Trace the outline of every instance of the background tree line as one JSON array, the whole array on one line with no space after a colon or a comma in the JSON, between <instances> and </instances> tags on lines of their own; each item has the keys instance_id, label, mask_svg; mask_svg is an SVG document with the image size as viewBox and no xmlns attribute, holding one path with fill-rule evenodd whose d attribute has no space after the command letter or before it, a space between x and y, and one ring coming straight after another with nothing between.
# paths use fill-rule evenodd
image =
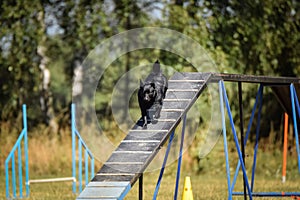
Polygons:
<instances>
[{"instance_id":1,"label":"background tree line","mask_svg":"<svg viewBox=\"0 0 300 200\"><path fill-rule=\"evenodd\" d=\"M1 123L5 123L12 127L20 115L21 105L24 103L28 105L28 112L29 123L35 124L45 124L52 127L51 131L57 132L60 126L68 126L68 112L72 97L72 87L74 74L81 70L83 60L94 47L107 38L123 31L146 26L166 27L180 32L187 35L200 43L210 54L215 61L219 71L224 72L259 75L292 76L300 76L300 60L299 56L300 48L300 3L295 0L261 0L255 1L247 0L243 1L233 0L173 0L169 1L133 0L77 0L47 0L33 1L13 0L11 1L1 1L0 14L0 80L1 90L0 97ZM129 53L114 63L114 67L104 79L99 87L108 87L106 91L110 91L120 76L119 72L124 73L139 64L139 60L148 60L151 64L156 58L147 57L146 50L134 54ZM281 122L281 106L274 106L274 97L264 102L266 113L262 121L270 128L270 121L278 126ZM165 65L173 66L180 72L188 63L183 59L164 51L158 51L157 55ZM99 115L109 114L109 95L104 94L97 100ZM254 96L257 88L245 87L245 101ZM251 109L245 102L245 109ZM232 102L233 106L237 106L237 102ZM230 95L236 95L233 90Z\"/></svg>"}]
</instances>

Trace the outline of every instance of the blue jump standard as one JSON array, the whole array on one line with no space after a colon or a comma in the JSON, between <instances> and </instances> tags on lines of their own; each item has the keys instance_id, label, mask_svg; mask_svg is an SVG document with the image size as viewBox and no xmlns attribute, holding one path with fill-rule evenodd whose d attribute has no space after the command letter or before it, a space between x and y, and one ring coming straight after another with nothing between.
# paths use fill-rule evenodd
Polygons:
<instances>
[{"instance_id":1,"label":"blue jump standard","mask_svg":"<svg viewBox=\"0 0 300 200\"><path fill-rule=\"evenodd\" d=\"M163 104L161 115L157 122L148 124L147 129L142 129L140 121L130 130L128 134L98 172L96 175L79 196L76 200L96 199L100 200L115 199L123 199L142 174L172 133L176 128L184 116L194 103L205 88L206 84L212 73L177 73L173 75L168 82L169 87L165 98Z\"/></svg>"}]
</instances>

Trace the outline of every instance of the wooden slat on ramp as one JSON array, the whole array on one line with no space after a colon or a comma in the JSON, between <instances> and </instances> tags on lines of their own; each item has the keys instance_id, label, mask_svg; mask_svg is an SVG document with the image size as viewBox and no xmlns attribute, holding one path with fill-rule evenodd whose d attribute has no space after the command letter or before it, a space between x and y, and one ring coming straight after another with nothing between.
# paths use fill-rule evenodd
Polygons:
<instances>
[{"instance_id":1,"label":"wooden slat on ramp","mask_svg":"<svg viewBox=\"0 0 300 200\"><path fill-rule=\"evenodd\" d=\"M106 200L111 199L123 199L133 185L138 179L156 155L171 134L179 124L184 114L189 110L206 86L207 82L211 76L211 73L175 73L168 82L169 89L167 91L165 101L164 99L160 119L155 122L148 124L147 129L143 129L141 126L142 122L140 121L131 129L125 138L116 149L91 181L79 196L77 200L90 199Z\"/></svg>"}]
</instances>

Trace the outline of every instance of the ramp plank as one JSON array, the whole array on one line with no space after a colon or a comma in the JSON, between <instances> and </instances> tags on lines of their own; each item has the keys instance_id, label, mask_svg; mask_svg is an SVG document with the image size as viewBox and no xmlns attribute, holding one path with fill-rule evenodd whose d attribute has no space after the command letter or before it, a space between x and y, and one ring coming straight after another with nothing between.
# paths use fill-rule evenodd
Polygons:
<instances>
[{"instance_id":1,"label":"ramp plank","mask_svg":"<svg viewBox=\"0 0 300 200\"><path fill-rule=\"evenodd\" d=\"M169 87L166 94L166 101L163 101L163 105L161 113L160 120L154 121L148 123L147 129L142 129L142 121L140 120L132 128L124 139L101 168L88 186L80 195L77 199L83 199L88 198L92 199L99 196L99 199L103 198L122 199L121 196L125 194L124 191L128 190L128 186L110 187L104 184L109 184L113 185L117 182L123 183L128 181L130 186L134 184L159 151L170 135L175 129L180 122L183 116L195 102L197 98L206 86L206 84L211 76L211 73L175 73L170 79L168 83Z\"/></svg>"}]
</instances>

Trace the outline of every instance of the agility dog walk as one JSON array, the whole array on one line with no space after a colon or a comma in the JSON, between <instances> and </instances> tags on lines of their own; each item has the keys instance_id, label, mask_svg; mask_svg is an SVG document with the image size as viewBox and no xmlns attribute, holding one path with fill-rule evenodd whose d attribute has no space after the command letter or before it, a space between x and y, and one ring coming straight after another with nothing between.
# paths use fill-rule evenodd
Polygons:
<instances>
[{"instance_id":1,"label":"agility dog walk","mask_svg":"<svg viewBox=\"0 0 300 200\"><path fill-rule=\"evenodd\" d=\"M171 134L179 124L181 120L197 99L206 86L206 84L212 73L175 73L168 82L168 88L165 99L164 98L160 117L155 124L153 123L148 124L147 129L142 129L143 119L139 120L135 126L131 129L126 137L112 154L110 158L106 161L100 170L79 196L77 200L84 199L123 199L137 180L142 176L142 174Z\"/></svg>"}]
</instances>

